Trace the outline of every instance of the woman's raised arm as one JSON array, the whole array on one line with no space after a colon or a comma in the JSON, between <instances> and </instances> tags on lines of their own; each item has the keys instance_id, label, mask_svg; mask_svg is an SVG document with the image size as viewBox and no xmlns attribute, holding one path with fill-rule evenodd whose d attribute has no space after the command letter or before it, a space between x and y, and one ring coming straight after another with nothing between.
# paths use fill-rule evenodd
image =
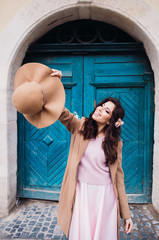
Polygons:
<instances>
[{"instance_id":1,"label":"woman's raised arm","mask_svg":"<svg viewBox=\"0 0 159 240\"><path fill-rule=\"evenodd\" d=\"M64 108L62 113L59 118L59 121L72 133L73 133L77 130L79 129L81 122L81 120L76 118L77 117L66 108Z\"/></svg>"},{"instance_id":2,"label":"woman's raised arm","mask_svg":"<svg viewBox=\"0 0 159 240\"><path fill-rule=\"evenodd\" d=\"M66 126L67 129L72 133L73 133L79 128L80 124L81 121L75 117L75 115L71 113L70 112L67 108L64 108L62 113L59 118L59 121ZM54 69L51 70L54 71L50 74L52 77L56 76L60 78L61 81L62 76L62 72L58 70Z\"/></svg>"}]
</instances>

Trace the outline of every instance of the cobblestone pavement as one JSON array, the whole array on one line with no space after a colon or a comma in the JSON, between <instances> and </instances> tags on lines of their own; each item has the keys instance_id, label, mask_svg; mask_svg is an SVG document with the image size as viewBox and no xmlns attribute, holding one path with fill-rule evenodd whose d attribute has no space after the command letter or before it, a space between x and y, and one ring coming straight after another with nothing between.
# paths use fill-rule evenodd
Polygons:
<instances>
[{"instance_id":1,"label":"cobblestone pavement","mask_svg":"<svg viewBox=\"0 0 159 240\"><path fill-rule=\"evenodd\" d=\"M25 239L54 239L67 240L66 236L62 232L60 228L57 224L57 210L58 204L57 202L34 200L29 200L23 199L20 205L15 207L12 211L9 216L0 220L0 239L16 239L20 240ZM154 210L151 204L130 204L131 211L133 223L134 223L132 232L127 235L124 231L123 224L125 223L121 219L120 232L120 240L127 239L142 239L144 240L159 239L159 215Z\"/></svg>"}]
</instances>

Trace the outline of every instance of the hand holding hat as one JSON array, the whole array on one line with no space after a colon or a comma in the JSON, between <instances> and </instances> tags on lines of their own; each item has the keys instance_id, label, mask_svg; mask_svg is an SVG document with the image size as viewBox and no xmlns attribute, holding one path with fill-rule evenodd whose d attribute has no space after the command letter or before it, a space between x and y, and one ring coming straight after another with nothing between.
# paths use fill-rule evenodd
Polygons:
<instances>
[{"instance_id":1,"label":"hand holding hat","mask_svg":"<svg viewBox=\"0 0 159 240\"><path fill-rule=\"evenodd\" d=\"M15 107L19 112L23 114L26 119L33 125L38 128L43 128L48 126L54 123L58 119L62 112L65 104L65 93L63 85L58 76L57 72L53 72L50 68L42 64L38 63L27 63L22 66L17 72L15 76L14 85L15 90L13 94L12 100ZM62 77L62 72L60 77ZM51 74L54 73L54 76Z\"/></svg>"},{"instance_id":2,"label":"hand holding hat","mask_svg":"<svg viewBox=\"0 0 159 240\"><path fill-rule=\"evenodd\" d=\"M62 76L62 72L58 70L54 69L52 69L52 73L50 74L53 78L55 76L56 78L56 76L60 78L61 80Z\"/></svg>"}]
</instances>

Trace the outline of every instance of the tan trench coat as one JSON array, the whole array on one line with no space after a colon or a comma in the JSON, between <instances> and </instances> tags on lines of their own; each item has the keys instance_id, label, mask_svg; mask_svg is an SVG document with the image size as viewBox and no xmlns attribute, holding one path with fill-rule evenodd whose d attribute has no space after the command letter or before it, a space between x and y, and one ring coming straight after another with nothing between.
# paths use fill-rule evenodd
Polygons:
<instances>
[{"instance_id":1,"label":"tan trench coat","mask_svg":"<svg viewBox=\"0 0 159 240\"><path fill-rule=\"evenodd\" d=\"M64 108L64 109L59 119L61 123L65 125L66 127L72 134L71 139L69 155L67 164L62 184L58 209L58 223L61 227L66 236L68 237L71 220L74 206L76 189L77 177L78 166L80 162L82 156L88 144L89 140L84 140L82 135L79 134L78 131L82 126L85 118L84 117L80 120L75 117L74 114L70 113L68 109ZM122 146L123 142L119 141L118 148L118 156L116 162L112 164L109 164L111 178L116 196L118 208L117 228L118 232L118 240L119 238L120 217L124 219L130 218L130 211L125 191L124 180L124 175L121 164L122 162Z\"/></svg>"}]
</instances>

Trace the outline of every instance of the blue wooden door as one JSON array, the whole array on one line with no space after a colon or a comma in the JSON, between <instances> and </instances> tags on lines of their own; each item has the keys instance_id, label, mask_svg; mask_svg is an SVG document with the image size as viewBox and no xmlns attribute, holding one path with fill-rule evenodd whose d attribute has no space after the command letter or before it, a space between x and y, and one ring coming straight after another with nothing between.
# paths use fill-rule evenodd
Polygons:
<instances>
[{"instance_id":1,"label":"blue wooden door","mask_svg":"<svg viewBox=\"0 0 159 240\"><path fill-rule=\"evenodd\" d=\"M129 202L143 203L144 202L151 202L151 184L152 164L153 126L153 116L154 112L153 103L153 81L151 69L149 63L145 59L144 55L133 54L129 55L125 54L121 55L108 54L107 56L92 56L85 58L85 64L87 68L84 73L85 78L84 85L85 89L87 89L86 93L90 93L84 95L84 115L88 116L88 112L92 111L96 102L99 102L105 98L111 96L120 100L125 110L124 124L122 127L123 155L123 159L122 164L125 176L125 184Z\"/></svg>"},{"instance_id":2,"label":"blue wooden door","mask_svg":"<svg viewBox=\"0 0 159 240\"><path fill-rule=\"evenodd\" d=\"M71 112L75 112L80 118L82 115L87 116L93 109L95 104L107 97L112 96L118 98L123 105L125 112L124 124L122 128L122 139L124 143L123 150L123 167L125 175L125 184L129 202L151 202L151 187L152 147L153 135L151 130L153 127L153 109L152 72L149 63L146 59L144 54L124 54L110 53L110 54L91 56L66 56L38 55L26 58L25 61L31 61L44 63L51 68L55 68L60 70L64 73L62 79L66 93L66 106ZM20 113L19 116L19 145L18 190L18 196L25 197L58 200L62 181L67 160L70 136L69 134L59 121L47 128L38 130L26 121Z\"/></svg>"},{"instance_id":3,"label":"blue wooden door","mask_svg":"<svg viewBox=\"0 0 159 240\"><path fill-rule=\"evenodd\" d=\"M58 121L52 125L46 128L38 129L33 126L20 114L18 114L18 131L19 135L18 142L18 191L17 196L22 197L48 199L58 200L62 181L67 161L68 153L69 149L70 135L63 125ZM59 57L53 57L49 58L47 54L47 57L40 58L39 56L31 59L33 60L31 61L44 63L50 67L61 70L63 74L62 80L65 88L66 96L66 102L65 106L72 112L77 112L81 117L82 113L82 99L83 79L83 75L82 71L83 67L83 57L67 57L63 56ZM80 74L78 73L80 68Z\"/></svg>"}]
</instances>

